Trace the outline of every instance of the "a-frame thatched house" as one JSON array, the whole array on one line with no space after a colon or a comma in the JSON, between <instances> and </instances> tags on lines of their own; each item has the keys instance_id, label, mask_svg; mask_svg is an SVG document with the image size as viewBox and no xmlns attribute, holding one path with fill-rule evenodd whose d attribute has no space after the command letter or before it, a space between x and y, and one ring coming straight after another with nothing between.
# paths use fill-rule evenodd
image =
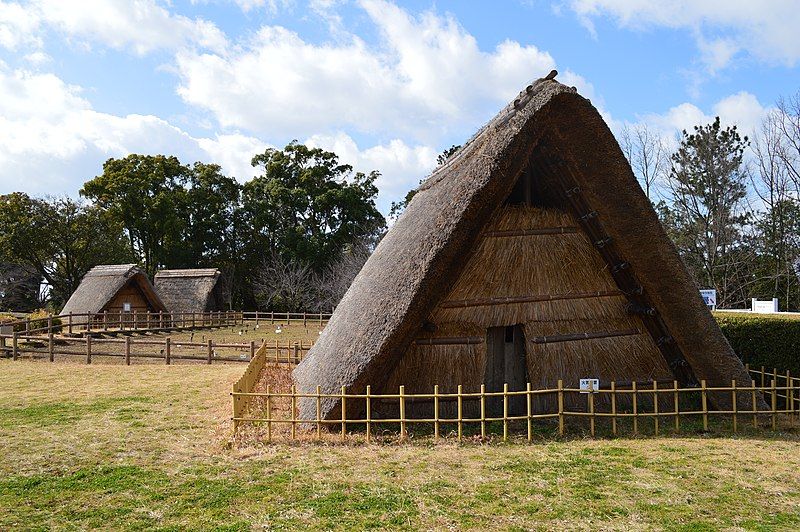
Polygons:
<instances>
[{"instance_id":1,"label":"a-frame thatched house","mask_svg":"<svg viewBox=\"0 0 800 532\"><path fill-rule=\"evenodd\" d=\"M226 310L226 297L221 272L215 268L207 268L205 269L184 269L162 270L155 275L154 282L156 291L168 309L173 313L199 313Z\"/></svg>"},{"instance_id":2,"label":"a-frame thatched house","mask_svg":"<svg viewBox=\"0 0 800 532\"><path fill-rule=\"evenodd\" d=\"M167 312L167 308L162 302L144 271L134 264L102 265L92 268L85 276L62 310L61 314L91 314L107 312L111 314L128 313ZM72 323L81 323L85 321L79 318Z\"/></svg>"},{"instance_id":3,"label":"a-frame thatched house","mask_svg":"<svg viewBox=\"0 0 800 532\"><path fill-rule=\"evenodd\" d=\"M454 392L458 383L475 392L483 382L491 392L508 382L512 389L555 387L558 379L575 388L580 378L622 381L677 380L686 386L705 378L711 384L730 386L731 378L745 386L752 381L717 326L633 174L611 131L591 103L550 76L529 86L420 186L416 195L357 276L313 349L292 374L301 393L313 393L318 384L326 394L339 393L344 385L350 393L361 393L369 383L374 393L395 393L402 383L408 393L431 393L436 383L442 392ZM322 402L323 417L339 417L339 400L329 399ZM315 417L314 400L301 401L301 417Z\"/></svg>"}]
</instances>

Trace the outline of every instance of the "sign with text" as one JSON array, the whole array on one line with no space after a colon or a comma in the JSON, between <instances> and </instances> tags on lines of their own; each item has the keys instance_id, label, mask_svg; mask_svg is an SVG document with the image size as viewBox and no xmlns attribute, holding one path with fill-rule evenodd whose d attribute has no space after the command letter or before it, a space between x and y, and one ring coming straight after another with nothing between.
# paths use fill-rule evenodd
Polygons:
<instances>
[{"instance_id":1,"label":"sign with text","mask_svg":"<svg viewBox=\"0 0 800 532\"><path fill-rule=\"evenodd\" d=\"M597 391L599 388L599 379L593 378L585 378L579 380L579 387L582 393L598 393Z\"/></svg>"},{"instance_id":2,"label":"sign with text","mask_svg":"<svg viewBox=\"0 0 800 532\"><path fill-rule=\"evenodd\" d=\"M751 308L752 312L757 313L778 313L778 298L774 298L771 300L763 300L751 299Z\"/></svg>"},{"instance_id":3,"label":"sign with text","mask_svg":"<svg viewBox=\"0 0 800 532\"><path fill-rule=\"evenodd\" d=\"M712 310L716 310L717 300L717 293L715 289L701 289L700 293L706 305Z\"/></svg>"}]
</instances>

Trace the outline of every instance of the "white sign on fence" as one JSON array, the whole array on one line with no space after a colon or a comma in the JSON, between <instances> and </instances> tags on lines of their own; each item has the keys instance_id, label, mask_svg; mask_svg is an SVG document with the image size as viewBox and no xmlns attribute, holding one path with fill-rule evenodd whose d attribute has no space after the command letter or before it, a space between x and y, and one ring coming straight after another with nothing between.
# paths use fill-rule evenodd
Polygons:
<instances>
[{"instance_id":1,"label":"white sign on fence","mask_svg":"<svg viewBox=\"0 0 800 532\"><path fill-rule=\"evenodd\" d=\"M752 312L757 313L778 313L778 299L774 298L771 300L758 300L754 298L751 301L751 308Z\"/></svg>"},{"instance_id":2,"label":"white sign on fence","mask_svg":"<svg viewBox=\"0 0 800 532\"><path fill-rule=\"evenodd\" d=\"M715 289L701 289L700 293L706 305L712 310L716 310L717 300L717 293Z\"/></svg>"},{"instance_id":3,"label":"white sign on fence","mask_svg":"<svg viewBox=\"0 0 800 532\"><path fill-rule=\"evenodd\" d=\"M579 386L581 393L589 393L590 389L594 393L598 393L597 391L599 388L599 379L593 378L583 378L585 379L580 379Z\"/></svg>"}]
</instances>

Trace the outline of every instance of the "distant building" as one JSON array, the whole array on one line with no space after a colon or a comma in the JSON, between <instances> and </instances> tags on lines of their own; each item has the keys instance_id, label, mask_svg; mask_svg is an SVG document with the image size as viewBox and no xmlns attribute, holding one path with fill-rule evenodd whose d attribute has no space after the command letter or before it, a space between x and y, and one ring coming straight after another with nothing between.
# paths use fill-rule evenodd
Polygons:
<instances>
[{"instance_id":1,"label":"distant building","mask_svg":"<svg viewBox=\"0 0 800 532\"><path fill-rule=\"evenodd\" d=\"M171 313L199 313L226 310L227 297L221 273L218 269L209 268L207 269L176 269L159 271L156 275L154 281L156 291Z\"/></svg>"}]
</instances>

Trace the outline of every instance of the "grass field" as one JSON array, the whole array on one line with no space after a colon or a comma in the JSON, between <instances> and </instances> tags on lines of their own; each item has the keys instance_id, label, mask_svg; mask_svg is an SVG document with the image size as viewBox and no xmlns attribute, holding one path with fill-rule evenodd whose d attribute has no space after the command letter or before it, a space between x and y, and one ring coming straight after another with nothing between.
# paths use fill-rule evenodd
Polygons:
<instances>
[{"instance_id":1,"label":"grass field","mask_svg":"<svg viewBox=\"0 0 800 532\"><path fill-rule=\"evenodd\" d=\"M141 365L128 367L0 360L0 529L89 528L352 529L382 528L405 529L644 529L699 530L728 529L781 530L800 528L800 442L796 436L747 438L715 437L552 441L527 445L367 445L301 444L231 446L229 385L242 373L243 365Z\"/></svg>"}]
</instances>

